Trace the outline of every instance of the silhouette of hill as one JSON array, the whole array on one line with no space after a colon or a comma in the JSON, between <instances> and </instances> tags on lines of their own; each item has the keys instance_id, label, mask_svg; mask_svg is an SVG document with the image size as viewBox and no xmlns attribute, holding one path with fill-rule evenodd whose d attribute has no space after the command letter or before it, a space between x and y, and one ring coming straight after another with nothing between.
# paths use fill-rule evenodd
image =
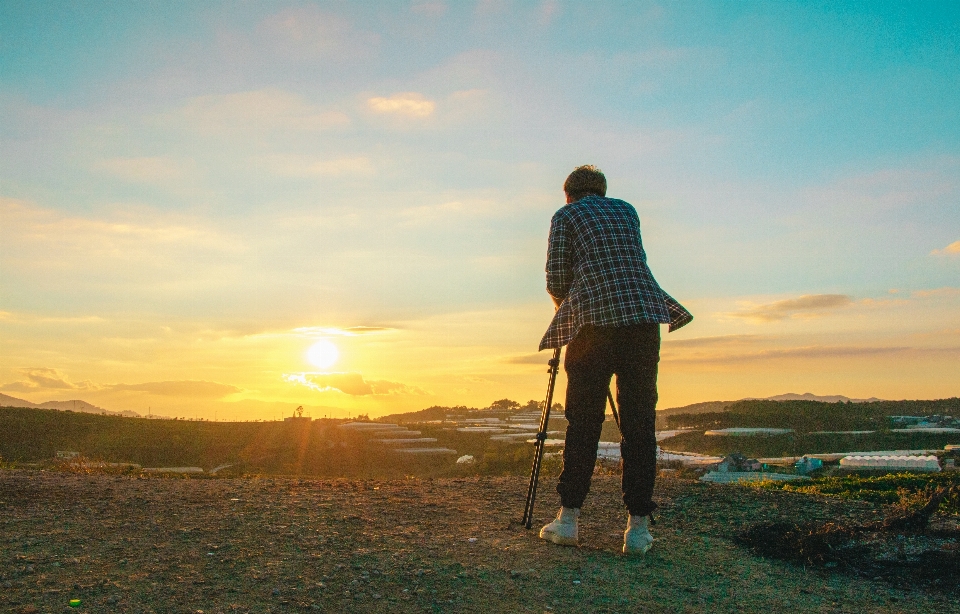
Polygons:
<instances>
[{"instance_id":1,"label":"silhouette of hill","mask_svg":"<svg viewBox=\"0 0 960 614\"><path fill-rule=\"evenodd\" d=\"M34 403L15 397L4 394L0 394L0 407L19 407L37 409L53 409L63 411L71 411L85 413L103 414L116 416L133 417L142 417L139 413L130 410L126 410L118 412L111 411L104 409L82 400L50 401L38 404Z\"/></svg>"}]
</instances>

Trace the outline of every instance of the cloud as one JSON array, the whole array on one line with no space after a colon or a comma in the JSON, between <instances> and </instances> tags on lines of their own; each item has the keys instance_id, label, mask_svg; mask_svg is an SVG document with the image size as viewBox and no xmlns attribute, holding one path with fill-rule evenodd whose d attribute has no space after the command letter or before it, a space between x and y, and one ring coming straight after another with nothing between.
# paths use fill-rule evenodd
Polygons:
<instances>
[{"instance_id":1,"label":"cloud","mask_svg":"<svg viewBox=\"0 0 960 614\"><path fill-rule=\"evenodd\" d=\"M560 8L559 4L557 0L543 0L540 4L538 11L538 20L541 25L549 25L559 12Z\"/></svg>"},{"instance_id":2,"label":"cloud","mask_svg":"<svg viewBox=\"0 0 960 614\"><path fill-rule=\"evenodd\" d=\"M301 373L299 374L284 374L283 379L288 382L304 386L320 392L337 391L353 396L381 395L394 394L427 394L422 389L400 383L383 380L365 380L360 373Z\"/></svg>"},{"instance_id":3,"label":"cloud","mask_svg":"<svg viewBox=\"0 0 960 614\"><path fill-rule=\"evenodd\" d=\"M243 391L235 386L213 382L193 380L181 380L179 381L168 381L148 382L137 384L116 384L105 386L106 389L117 391L143 392L154 395L164 396L219 398Z\"/></svg>"},{"instance_id":4,"label":"cloud","mask_svg":"<svg viewBox=\"0 0 960 614\"><path fill-rule=\"evenodd\" d=\"M916 298L947 297L951 297L960 295L960 288L954 287L943 287L941 288L926 290L919 290L911 293L911 297Z\"/></svg>"},{"instance_id":5,"label":"cloud","mask_svg":"<svg viewBox=\"0 0 960 614\"><path fill-rule=\"evenodd\" d=\"M350 117L339 111L322 109L310 103L297 94L276 88L263 89L223 94L199 96L191 99L177 111L159 116L157 122L187 127L191 130L207 135L219 135L230 133L268 132L274 130L285 130L293 132L314 132L349 125Z\"/></svg>"},{"instance_id":6,"label":"cloud","mask_svg":"<svg viewBox=\"0 0 960 614\"><path fill-rule=\"evenodd\" d=\"M97 316L46 316L20 312L16 313L4 311L0 311L0 322L15 322L19 324L97 324L109 322L107 319Z\"/></svg>"},{"instance_id":7,"label":"cloud","mask_svg":"<svg viewBox=\"0 0 960 614\"><path fill-rule=\"evenodd\" d=\"M542 353L538 354L529 354L505 358L504 362L510 364L535 364L547 366L547 362L550 358L549 353Z\"/></svg>"},{"instance_id":8,"label":"cloud","mask_svg":"<svg viewBox=\"0 0 960 614\"><path fill-rule=\"evenodd\" d=\"M100 169L104 170L126 181L155 184L182 178L185 173L186 164L170 157L137 157L133 158L114 158L103 160L97 165ZM189 166L193 166L192 160Z\"/></svg>"},{"instance_id":9,"label":"cloud","mask_svg":"<svg viewBox=\"0 0 960 614\"><path fill-rule=\"evenodd\" d=\"M29 284L84 284L87 291L96 283L116 286L124 282L145 283L158 281L168 285L180 283L184 276L169 274L175 270L197 272L205 256L235 256L247 250L245 244L191 216L176 212L167 212L141 207L116 208L106 214L95 217L82 217L20 201L0 198L0 243L6 247L0 254L0 267L11 275L19 275ZM36 275L37 270L50 274Z\"/></svg>"},{"instance_id":10,"label":"cloud","mask_svg":"<svg viewBox=\"0 0 960 614\"><path fill-rule=\"evenodd\" d=\"M349 20L312 6L285 9L264 19L258 27L263 42L270 50L286 59L303 61L316 60L344 60L368 58L377 52L380 42L379 34L357 29Z\"/></svg>"},{"instance_id":11,"label":"cloud","mask_svg":"<svg viewBox=\"0 0 960 614\"><path fill-rule=\"evenodd\" d=\"M686 356L679 354L672 357L664 357L665 361L675 363L700 364L726 364L791 359L822 359L848 357L857 357L891 355L902 355L907 353L928 352L932 351L943 352L944 350L929 350L906 347L869 347L847 346L810 346L804 347L766 350L750 353L727 355L701 356ZM949 351L960 351L960 348L946 350Z\"/></svg>"},{"instance_id":12,"label":"cloud","mask_svg":"<svg viewBox=\"0 0 960 614\"><path fill-rule=\"evenodd\" d=\"M347 157L331 159L323 159L314 157L282 154L275 154L260 158L260 162L273 173L278 176L303 178L325 176L363 175L367 176L372 175L375 171L373 164L368 157Z\"/></svg>"},{"instance_id":13,"label":"cloud","mask_svg":"<svg viewBox=\"0 0 960 614\"><path fill-rule=\"evenodd\" d=\"M739 345L758 342L763 338L758 335L737 334L739 335L727 335L679 340L664 340L663 345L666 348L676 348L689 349L705 347L713 347L727 345Z\"/></svg>"},{"instance_id":14,"label":"cloud","mask_svg":"<svg viewBox=\"0 0 960 614\"><path fill-rule=\"evenodd\" d=\"M48 390L90 390L98 388L90 382L71 383L58 370L44 367L30 367L16 370L27 380L0 385L0 390L27 392L43 389Z\"/></svg>"},{"instance_id":15,"label":"cloud","mask_svg":"<svg viewBox=\"0 0 960 614\"><path fill-rule=\"evenodd\" d=\"M0 390L27 392L42 390L74 390L140 392L161 396L219 398L243 391L235 386L206 381L191 380L148 382L136 384L96 384L89 381L74 383L67 380L65 376L56 369L41 367L18 369L21 375L25 376L25 381L21 381L0 385Z\"/></svg>"},{"instance_id":16,"label":"cloud","mask_svg":"<svg viewBox=\"0 0 960 614\"><path fill-rule=\"evenodd\" d=\"M301 335L310 337L319 336L323 337L328 336L352 336L385 332L390 331L395 329L389 327L375 326L355 326L346 328L336 327L301 327L293 329L292 332Z\"/></svg>"},{"instance_id":17,"label":"cloud","mask_svg":"<svg viewBox=\"0 0 960 614\"><path fill-rule=\"evenodd\" d=\"M442 17L447 11L447 6L445 2L437 1L422 1L416 2L411 6L411 12L432 18Z\"/></svg>"},{"instance_id":18,"label":"cloud","mask_svg":"<svg viewBox=\"0 0 960 614\"><path fill-rule=\"evenodd\" d=\"M853 301L850 296L838 294L819 294L817 295L804 295L797 298L777 301L771 303L751 306L741 311L728 314L733 317L757 320L766 322L783 320L790 318L802 318L822 315L826 312L852 305Z\"/></svg>"},{"instance_id":19,"label":"cloud","mask_svg":"<svg viewBox=\"0 0 960 614\"><path fill-rule=\"evenodd\" d=\"M411 117L425 117L433 114L435 107L435 102L426 98L422 94L414 92L408 92L394 94L388 97L372 97L367 100L368 107L376 113L385 114L392 114Z\"/></svg>"},{"instance_id":20,"label":"cloud","mask_svg":"<svg viewBox=\"0 0 960 614\"><path fill-rule=\"evenodd\" d=\"M930 255L948 256L951 255L960 255L960 239L948 245L942 249L936 249L931 252Z\"/></svg>"}]
</instances>

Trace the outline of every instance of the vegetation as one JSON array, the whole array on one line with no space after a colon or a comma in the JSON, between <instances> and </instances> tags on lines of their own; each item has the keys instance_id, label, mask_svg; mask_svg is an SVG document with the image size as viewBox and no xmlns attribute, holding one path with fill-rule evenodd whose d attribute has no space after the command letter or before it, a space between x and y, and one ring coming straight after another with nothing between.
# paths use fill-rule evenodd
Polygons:
<instances>
[{"instance_id":1,"label":"vegetation","mask_svg":"<svg viewBox=\"0 0 960 614\"><path fill-rule=\"evenodd\" d=\"M659 443L665 449L723 456L737 451L754 458L793 456L809 454L885 450L930 449L942 450L946 444L957 443L960 438L957 434L908 433L879 432L859 435L793 433L771 436L708 436L699 431L686 432L664 440Z\"/></svg>"},{"instance_id":2,"label":"vegetation","mask_svg":"<svg viewBox=\"0 0 960 614\"><path fill-rule=\"evenodd\" d=\"M454 466L452 455L432 456L402 455L369 440L364 434L337 428L344 420L304 420L260 422L213 422L130 418L54 410L22 408L0 408L0 459L19 464L51 460L58 450L76 451L86 459L111 462L132 462L146 467L197 466L207 469L230 463L245 473L354 477L447 476L469 474L498 475L521 475L529 471L532 459L532 446L520 442L515 444L491 441L485 433L464 433L429 425L420 427L423 436L438 438L437 445L475 456L476 465Z\"/></svg>"},{"instance_id":3,"label":"vegetation","mask_svg":"<svg viewBox=\"0 0 960 614\"><path fill-rule=\"evenodd\" d=\"M939 449L960 439L956 434L891 432L889 415L960 415L960 397L929 401L887 401L867 403L832 403L799 400L794 401L746 400L729 404L724 411L672 414L665 417L666 426L673 429L688 428L693 430L662 441L660 445L671 450L723 455L738 451L752 457L800 456L804 454L874 450ZM796 431L785 435L744 437L703 435L705 429L744 428L787 428ZM835 431L874 431L860 434L840 433Z\"/></svg>"},{"instance_id":4,"label":"vegetation","mask_svg":"<svg viewBox=\"0 0 960 614\"><path fill-rule=\"evenodd\" d=\"M798 400L792 401L744 400L727 405L726 410L701 413L684 413L667 416L666 421L670 428L690 427L708 429L740 427L789 428L805 433L820 431L866 430L883 430L889 427L889 415L960 415L960 398L936 400L898 401L885 401L866 403L832 403Z\"/></svg>"},{"instance_id":5,"label":"vegetation","mask_svg":"<svg viewBox=\"0 0 960 614\"><path fill-rule=\"evenodd\" d=\"M760 488L838 497L844 499L861 500L882 504L894 504L909 508L919 506L929 500L930 489L941 488L953 489L940 506L940 512L960 515L960 475L954 472L934 474L924 473L920 474L904 472L871 477L856 475L832 477L823 477L801 482L762 482L757 484Z\"/></svg>"}]
</instances>

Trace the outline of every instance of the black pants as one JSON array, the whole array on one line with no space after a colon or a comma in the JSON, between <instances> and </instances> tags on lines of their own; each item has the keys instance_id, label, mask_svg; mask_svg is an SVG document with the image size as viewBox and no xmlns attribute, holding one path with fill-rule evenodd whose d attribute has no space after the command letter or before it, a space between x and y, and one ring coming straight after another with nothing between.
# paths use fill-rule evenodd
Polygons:
<instances>
[{"instance_id":1,"label":"black pants","mask_svg":"<svg viewBox=\"0 0 960 614\"><path fill-rule=\"evenodd\" d=\"M659 324L643 324L620 327L583 327L568 346L564 366L568 377L565 416L568 421L563 459L563 468L557 488L563 507L581 508L589 490L597 455L598 444L605 413L607 392L612 376L617 375L616 397L621 421L621 453L623 464L622 490L624 502L631 515L647 515L658 507L652 500L656 471L655 409L658 398L656 382L658 370L660 339Z\"/></svg>"}]
</instances>

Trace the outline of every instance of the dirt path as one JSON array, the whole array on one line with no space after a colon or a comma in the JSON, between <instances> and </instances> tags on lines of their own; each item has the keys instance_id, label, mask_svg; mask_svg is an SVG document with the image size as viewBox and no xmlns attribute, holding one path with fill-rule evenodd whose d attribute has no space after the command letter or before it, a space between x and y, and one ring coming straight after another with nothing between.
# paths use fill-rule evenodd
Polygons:
<instances>
[{"instance_id":1,"label":"dirt path","mask_svg":"<svg viewBox=\"0 0 960 614\"><path fill-rule=\"evenodd\" d=\"M526 484L523 478L374 481L263 479L175 480L0 470L0 611L23 612L356 612L912 612L951 611L957 602L939 593L907 592L883 584L757 558L732 543L732 535L746 523L782 518L867 520L877 516L875 507L796 495L661 479L656 496L662 508L655 531L656 546L645 559L626 559L618 554L624 521L616 477L598 476L582 517L581 549L548 545L518 526ZM545 523L556 507L552 478L545 478L537 514ZM83 600L79 610L66 606L73 597Z\"/></svg>"}]
</instances>

